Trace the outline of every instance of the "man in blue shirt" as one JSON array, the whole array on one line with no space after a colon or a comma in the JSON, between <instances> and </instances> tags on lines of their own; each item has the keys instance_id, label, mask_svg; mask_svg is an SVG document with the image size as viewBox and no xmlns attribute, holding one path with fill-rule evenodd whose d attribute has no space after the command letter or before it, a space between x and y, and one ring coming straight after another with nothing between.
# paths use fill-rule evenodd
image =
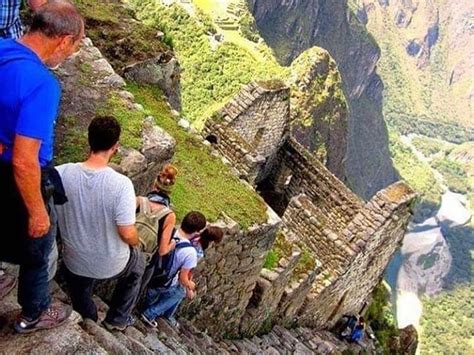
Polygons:
<instances>
[{"instance_id":1,"label":"man in blue shirt","mask_svg":"<svg viewBox=\"0 0 474 355\"><path fill-rule=\"evenodd\" d=\"M42 6L34 15L29 32L17 42L13 40L0 40L0 143L0 195L5 206L4 213L0 213L1 235L0 261L6 261L20 265L18 292L18 301L22 308L22 312L15 324L15 329L22 333L58 326L68 318L71 310L63 305L51 304L48 286L48 257L54 241L55 221L51 199L51 183L48 174L48 167L53 157L53 141L54 127L60 101L60 85L48 68L57 66L79 49L79 45L84 33L84 22L77 9L68 1L55 1Z\"/></svg>"},{"instance_id":2,"label":"man in blue shirt","mask_svg":"<svg viewBox=\"0 0 474 355\"><path fill-rule=\"evenodd\" d=\"M20 17L20 9L22 0L0 0L0 38L9 38L16 39L20 38L23 33L23 29ZM45 4L49 0L28 0L28 3L32 11L37 11L41 6Z\"/></svg>"}]
</instances>

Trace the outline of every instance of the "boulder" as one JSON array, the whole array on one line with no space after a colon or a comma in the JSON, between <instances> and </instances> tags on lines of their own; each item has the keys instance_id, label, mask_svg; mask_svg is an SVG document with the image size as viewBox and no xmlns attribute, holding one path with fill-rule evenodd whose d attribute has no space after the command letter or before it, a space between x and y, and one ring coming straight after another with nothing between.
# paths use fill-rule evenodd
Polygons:
<instances>
[{"instance_id":1,"label":"boulder","mask_svg":"<svg viewBox=\"0 0 474 355\"><path fill-rule=\"evenodd\" d=\"M124 68L124 77L135 82L142 84L152 85L156 86L162 90L167 98L172 108L178 111L181 111L181 100L180 75L181 71L179 63L175 57L169 53L161 53L158 57L135 63Z\"/></svg>"},{"instance_id":2,"label":"boulder","mask_svg":"<svg viewBox=\"0 0 474 355\"><path fill-rule=\"evenodd\" d=\"M120 167L124 174L131 176L135 175L147 169L147 160L143 154L134 149L128 149L122 152L122 161L121 159Z\"/></svg>"},{"instance_id":3,"label":"boulder","mask_svg":"<svg viewBox=\"0 0 474 355\"><path fill-rule=\"evenodd\" d=\"M150 116L145 119L142 134L142 138L143 144L141 152L149 162L159 164L170 160L173 156L175 151L176 143L175 139L172 137L164 130L155 124L153 118Z\"/></svg>"}]
</instances>

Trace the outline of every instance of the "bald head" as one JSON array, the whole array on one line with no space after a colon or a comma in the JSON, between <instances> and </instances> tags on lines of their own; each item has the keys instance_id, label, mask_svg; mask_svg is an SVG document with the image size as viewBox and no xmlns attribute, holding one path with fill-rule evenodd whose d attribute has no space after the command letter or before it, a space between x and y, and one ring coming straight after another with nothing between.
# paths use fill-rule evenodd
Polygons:
<instances>
[{"instance_id":1,"label":"bald head","mask_svg":"<svg viewBox=\"0 0 474 355\"><path fill-rule=\"evenodd\" d=\"M40 33L49 38L55 38L67 36L71 36L75 40L79 40L83 33L84 22L82 17L76 7L68 1L62 0L53 0L40 7L34 14L29 33Z\"/></svg>"}]
</instances>

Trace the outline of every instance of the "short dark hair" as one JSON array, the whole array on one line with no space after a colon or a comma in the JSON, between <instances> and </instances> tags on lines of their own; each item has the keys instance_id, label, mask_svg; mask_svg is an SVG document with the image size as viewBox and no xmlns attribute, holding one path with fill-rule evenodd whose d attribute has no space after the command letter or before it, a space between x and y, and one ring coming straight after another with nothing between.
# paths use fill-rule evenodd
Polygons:
<instances>
[{"instance_id":1,"label":"short dark hair","mask_svg":"<svg viewBox=\"0 0 474 355\"><path fill-rule=\"evenodd\" d=\"M206 227L206 220L205 216L201 213L200 212L192 211L187 214L184 218L181 224L181 228L185 233L190 234L194 233L199 232Z\"/></svg>"},{"instance_id":2,"label":"short dark hair","mask_svg":"<svg viewBox=\"0 0 474 355\"><path fill-rule=\"evenodd\" d=\"M34 14L29 32L39 32L50 38L53 38L70 35L74 36L74 40L78 40L84 25L84 20L76 7L68 1L62 0L56 0L54 1L50 1L38 9Z\"/></svg>"},{"instance_id":3,"label":"short dark hair","mask_svg":"<svg viewBox=\"0 0 474 355\"><path fill-rule=\"evenodd\" d=\"M94 152L106 151L110 149L118 142L120 137L121 129L119 122L113 117L109 116L96 116L91 122L88 128L88 140L91 151Z\"/></svg>"},{"instance_id":4,"label":"short dark hair","mask_svg":"<svg viewBox=\"0 0 474 355\"><path fill-rule=\"evenodd\" d=\"M209 247L210 243L213 242L217 244L221 242L224 236L224 232L222 228L215 226L208 226L201 234L199 240L202 248L205 250Z\"/></svg>"}]
</instances>

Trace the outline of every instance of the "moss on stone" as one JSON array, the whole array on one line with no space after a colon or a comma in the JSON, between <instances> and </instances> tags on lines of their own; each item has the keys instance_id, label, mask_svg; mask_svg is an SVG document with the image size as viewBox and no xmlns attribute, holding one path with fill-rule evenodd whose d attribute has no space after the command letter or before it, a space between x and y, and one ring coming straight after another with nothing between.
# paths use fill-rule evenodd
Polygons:
<instances>
[{"instance_id":1,"label":"moss on stone","mask_svg":"<svg viewBox=\"0 0 474 355\"><path fill-rule=\"evenodd\" d=\"M316 259L314 255L309 248L302 246L303 247L300 246L301 251L301 255L293 273L292 279L294 280L298 280L299 279L304 275L313 270L316 268Z\"/></svg>"}]
</instances>

